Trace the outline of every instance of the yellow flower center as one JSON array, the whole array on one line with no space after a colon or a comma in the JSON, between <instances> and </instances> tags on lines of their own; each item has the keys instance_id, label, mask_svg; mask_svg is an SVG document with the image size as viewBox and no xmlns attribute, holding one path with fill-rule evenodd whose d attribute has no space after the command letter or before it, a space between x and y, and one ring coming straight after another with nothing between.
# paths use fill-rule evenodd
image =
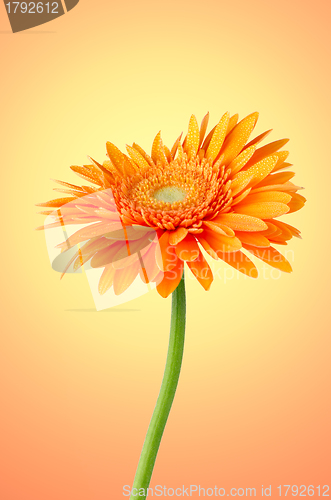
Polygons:
<instances>
[{"instance_id":1,"label":"yellow flower center","mask_svg":"<svg viewBox=\"0 0 331 500\"><path fill-rule=\"evenodd\" d=\"M121 176L113 190L115 201L120 212L141 224L147 224L155 228L173 230L180 226L197 230L201 227L203 219L210 214L215 215L231 201L230 183L228 179L230 172L217 161L213 166L205 158L201 159L197 156L189 161L185 152L182 158L174 160L167 164L150 165L148 169L137 171L133 175Z\"/></svg>"},{"instance_id":2,"label":"yellow flower center","mask_svg":"<svg viewBox=\"0 0 331 500\"><path fill-rule=\"evenodd\" d=\"M174 186L166 186L156 190L153 194L154 199L167 203L171 203L182 201L186 198L187 194L187 193L184 189Z\"/></svg>"}]
</instances>

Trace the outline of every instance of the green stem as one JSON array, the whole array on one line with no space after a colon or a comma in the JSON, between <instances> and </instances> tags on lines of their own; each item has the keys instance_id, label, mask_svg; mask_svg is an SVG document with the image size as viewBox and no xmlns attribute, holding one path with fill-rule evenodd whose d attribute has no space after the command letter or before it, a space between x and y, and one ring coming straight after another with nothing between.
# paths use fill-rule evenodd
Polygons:
<instances>
[{"instance_id":1,"label":"green stem","mask_svg":"<svg viewBox=\"0 0 331 500\"><path fill-rule=\"evenodd\" d=\"M166 423L168 418L175 394L179 378L183 355L185 331L186 303L185 293L184 274L178 286L172 295L172 303L170 335L168 351L165 369L160 391L142 450L131 492L130 500L139 499L145 500L150 482L156 458ZM141 497L138 492L143 493Z\"/></svg>"}]
</instances>

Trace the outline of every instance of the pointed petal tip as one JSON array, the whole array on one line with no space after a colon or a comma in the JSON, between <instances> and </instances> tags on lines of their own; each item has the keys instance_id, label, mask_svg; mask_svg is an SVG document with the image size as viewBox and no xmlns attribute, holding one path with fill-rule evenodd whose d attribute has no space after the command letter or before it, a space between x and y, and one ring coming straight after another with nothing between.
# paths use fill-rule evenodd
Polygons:
<instances>
[{"instance_id":1,"label":"pointed petal tip","mask_svg":"<svg viewBox=\"0 0 331 500\"><path fill-rule=\"evenodd\" d=\"M161 297L165 299L168 298L171 292L167 293L166 293L164 289L160 288L161 289L157 288L157 291Z\"/></svg>"},{"instance_id":2,"label":"pointed petal tip","mask_svg":"<svg viewBox=\"0 0 331 500\"><path fill-rule=\"evenodd\" d=\"M87 158L95 165L99 167L102 167L102 165L91 157L92 156L87 155Z\"/></svg>"},{"instance_id":3,"label":"pointed petal tip","mask_svg":"<svg viewBox=\"0 0 331 500\"><path fill-rule=\"evenodd\" d=\"M260 112L256 111L251 113L245 118L251 117L254 117L255 118L255 122L254 127L257 122L259 117L259 113ZM243 118L244 121L246 119L244 118Z\"/></svg>"},{"instance_id":4,"label":"pointed petal tip","mask_svg":"<svg viewBox=\"0 0 331 500\"><path fill-rule=\"evenodd\" d=\"M246 274L249 278L257 279L259 277L259 273L257 268L256 267L252 267Z\"/></svg>"}]
</instances>

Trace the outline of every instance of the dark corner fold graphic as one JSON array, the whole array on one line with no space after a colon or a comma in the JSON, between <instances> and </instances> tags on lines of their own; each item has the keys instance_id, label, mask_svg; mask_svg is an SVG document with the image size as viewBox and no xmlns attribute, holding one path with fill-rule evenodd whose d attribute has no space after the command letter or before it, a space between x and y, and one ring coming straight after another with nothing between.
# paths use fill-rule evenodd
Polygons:
<instances>
[{"instance_id":1,"label":"dark corner fold graphic","mask_svg":"<svg viewBox=\"0 0 331 500\"><path fill-rule=\"evenodd\" d=\"M31 2L3 0L5 5L6 10L13 33L22 31L44 24L57 18L65 14L64 5L67 12L75 7L79 2L79 0L64 0L37 1Z\"/></svg>"},{"instance_id":2,"label":"dark corner fold graphic","mask_svg":"<svg viewBox=\"0 0 331 500\"><path fill-rule=\"evenodd\" d=\"M67 11L71 10L72 9L78 4L79 0L64 0L65 2L66 7Z\"/></svg>"}]
</instances>

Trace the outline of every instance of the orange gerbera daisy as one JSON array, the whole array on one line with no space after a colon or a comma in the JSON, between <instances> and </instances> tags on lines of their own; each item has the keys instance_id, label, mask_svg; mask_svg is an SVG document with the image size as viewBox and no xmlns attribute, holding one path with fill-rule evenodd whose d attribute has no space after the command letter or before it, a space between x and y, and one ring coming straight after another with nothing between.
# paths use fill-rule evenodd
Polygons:
<instances>
[{"instance_id":1,"label":"orange gerbera daisy","mask_svg":"<svg viewBox=\"0 0 331 500\"><path fill-rule=\"evenodd\" d=\"M174 291L181 279L185 262L202 286L208 291L213 280L212 272L204 256L203 250L215 259L221 259L239 271L252 277L257 277L257 270L254 264L242 250L247 251L272 266L286 272L292 271L289 262L271 245L276 244L286 245L291 236L300 237L300 231L277 219L281 216L299 209L305 204L305 198L296 192L301 189L290 181L295 173L284 170L291 165L286 162L288 151L279 151L289 140L279 140L258 148L258 144L269 134L270 130L247 142L257 122L258 113L252 113L238 123L238 115L231 116L226 112L205 139L209 115L204 116L200 128L194 115L190 118L188 132L182 143L180 135L171 149L163 144L160 132L155 137L150 156L138 145L127 146L127 154L122 153L114 144L108 142L106 146L109 159L101 164L91 159L91 165L70 167L75 172L98 187L78 186L61 182L70 190L64 190L72 196L55 200L39 205L57 208L69 203L77 207L90 194L111 189L113 200L109 201L105 195L98 197L104 204L93 209L91 202L85 212L85 222L97 222L99 232L93 235L85 260L92 259L105 268L103 283L100 289L102 293L112 285L115 273L113 264L105 261L105 256L110 248L102 234L110 231L109 212L116 210L124 227L131 226L147 226L156 232L163 261L153 271L152 279L163 276L157 286L158 292L165 298ZM95 237L103 241L101 249L95 242ZM136 262L134 269L133 278L139 271L139 266ZM126 280L124 288L131 282L132 278ZM119 293L124 287L116 285Z\"/></svg>"}]
</instances>

